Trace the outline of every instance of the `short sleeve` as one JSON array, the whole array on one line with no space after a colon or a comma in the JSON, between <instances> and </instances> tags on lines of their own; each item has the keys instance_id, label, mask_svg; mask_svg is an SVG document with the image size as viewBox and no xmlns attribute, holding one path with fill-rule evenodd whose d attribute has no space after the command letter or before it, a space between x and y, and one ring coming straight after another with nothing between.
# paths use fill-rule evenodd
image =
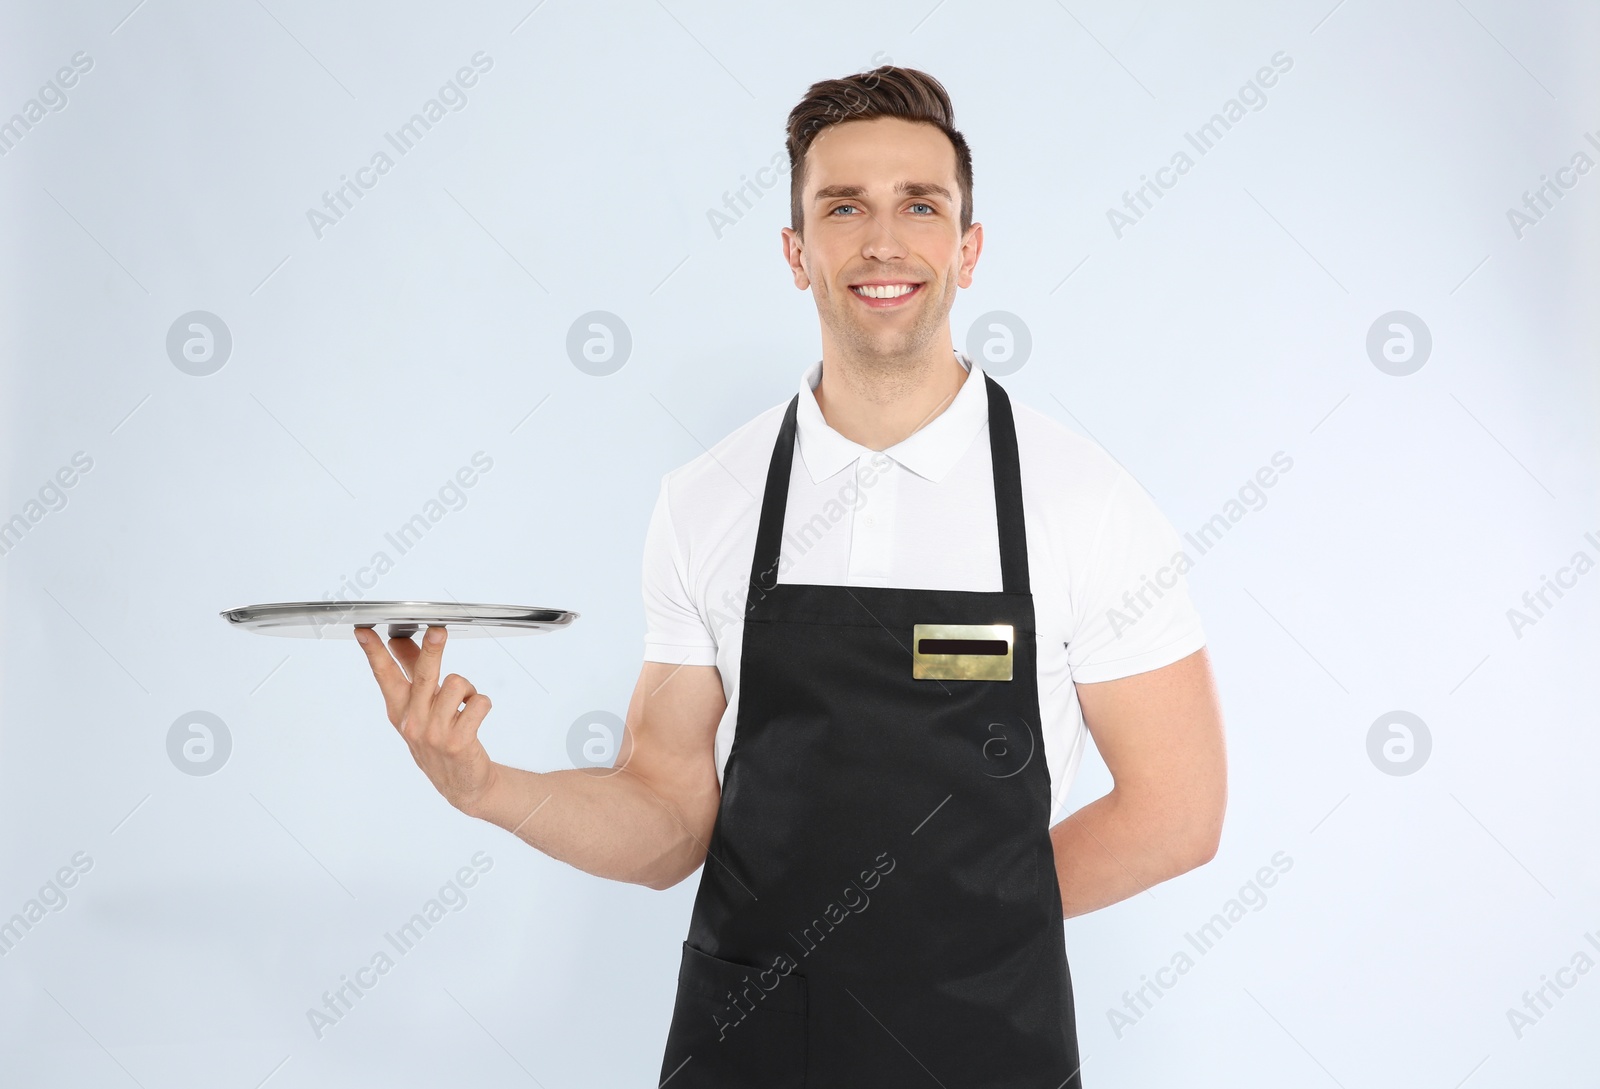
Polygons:
<instances>
[{"instance_id":1,"label":"short sleeve","mask_svg":"<svg viewBox=\"0 0 1600 1089\"><path fill-rule=\"evenodd\" d=\"M716 664L716 642L693 603L679 541L672 519L667 479L664 475L645 539L642 575L642 588L646 619L644 660L675 664L712 665Z\"/></svg>"},{"instance_id":2,"label":"short sleeve","mask_svg":"<svg viewBox=\"0 0 1600 1089\"><path fill-rule=\"evenodd\" d=\"M1082 580L1072 636L1067 643L1069 663L1074 682L1089 683L1111 680L1156 669L1185 657L1205 645L1204 631L1188 594L1185 574L1192 562L1170 522L1134 478L1123 469L1112 485Z\"/></svg>"}]
</instances>

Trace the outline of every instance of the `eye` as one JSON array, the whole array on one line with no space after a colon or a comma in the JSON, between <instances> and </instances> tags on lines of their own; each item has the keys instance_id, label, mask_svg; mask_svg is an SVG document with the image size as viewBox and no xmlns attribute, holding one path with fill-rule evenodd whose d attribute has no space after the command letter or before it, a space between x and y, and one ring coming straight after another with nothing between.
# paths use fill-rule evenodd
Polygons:
<instances>
[{"instance_id":1,"label":"eye","mask_svg":"<svg viewBox=\"0 0 1600 1089\"><path fill-rule=\"evenodd\" d=\"M830 211L829 215L831 216L840 211L846 209L854 209L852 205L845 204L837 206ZM846 217L838 217L841 218L848 218Z\"/></svg>"},{"instance_id":2,"label":"eye","mask_svg":"<svg viewBox=\"0 0 1600 1089\"><path fill-rule=\"evenodd\" d=\"M935 213L936 209L930 204L923 202L919 202L909 207L916 208L927 208L930 214Z\"/></svg>"}]
</instances>

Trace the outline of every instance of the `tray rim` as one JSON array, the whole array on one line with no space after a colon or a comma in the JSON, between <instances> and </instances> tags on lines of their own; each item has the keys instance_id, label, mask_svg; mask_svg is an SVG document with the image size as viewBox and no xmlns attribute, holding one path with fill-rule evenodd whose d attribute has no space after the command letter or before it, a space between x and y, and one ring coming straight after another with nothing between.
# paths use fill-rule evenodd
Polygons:
<instances>
[{"instance_id":1,"label":"tray rim","mask_svg":"<svg viewBox=\"0 0 1600 1089\"><path fill-rule=\"evenodd\" d=\"M443 626L499 627L517 629L553 629L567 626L581 614L575 611L551 607L497 603L408 599L357 601L312 600L261 602L220 610L218 615L232 627L253 631L270 626L291 627L300 626L315 627L342 626L375 628L380 625L411 624L426 626L436 621ZM484 615L473 615L476 609Z\"/></svg>"}]
</instances>

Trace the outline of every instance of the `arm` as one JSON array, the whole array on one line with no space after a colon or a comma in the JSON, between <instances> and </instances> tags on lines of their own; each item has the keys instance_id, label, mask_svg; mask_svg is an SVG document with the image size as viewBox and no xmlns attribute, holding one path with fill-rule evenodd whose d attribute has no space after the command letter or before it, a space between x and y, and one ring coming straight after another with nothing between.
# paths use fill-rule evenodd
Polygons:
<instances>
[{"instance_id":1,"label":"arm","mask_svg":"<svg viewBox=\"0 0 1600 1089\"><path fill-rule=\"evenodd\" d=\"M554 858L599 876L665 890L693 872L703 861L721 794L712 757L715 731L726 702L715 666L679 666L645 661L631 700L615 768L532 772L492 762L477 735L490 702L463 677L453 673L437 684L444 643L440 634L439 642L390 639L391 658L374 632L359 635L384 695L389 717L409 745L414 759L448 802L465 813L498 825Z\"/></svg>"},{"instance_id":2,"label":"arm","mask_svg":"<svg viewBox=\"0 0 1600 1089\"><path fill-rule=\"evenodd\" d=\"M628 710L615 769L569 769L541 774L495 764L495 784L471 814L505 828L547 854L594 875L665 890L691 874L702 864L721 795L712 755L714 735L726 702L716 666L680 666L648 661L644 664Z\"/></svg>"},{"instance_id":3,"label":"arm","mask_svg":"<svg viewBox=\"0 0 1600 1089\"><path fill-rule=\"evenodd\" d=\"M1116 680L1076 686L1085 722L1114 780L1112 790L1051 828L1064 917L1072 917L1112 904L1211 860L1218 846L1226 799L1225 749L1221 717L1205 649L1163 667Z\"/></svg>"}]
</instances>

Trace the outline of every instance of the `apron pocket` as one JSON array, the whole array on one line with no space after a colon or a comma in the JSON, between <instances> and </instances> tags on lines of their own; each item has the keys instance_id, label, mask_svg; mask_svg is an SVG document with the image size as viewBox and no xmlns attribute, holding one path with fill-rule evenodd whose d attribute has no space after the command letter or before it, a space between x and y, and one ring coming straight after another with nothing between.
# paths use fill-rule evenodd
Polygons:
<instances>
[{"instance_id":1,"label":"apron pocket","mask_svg":"<svg viewBox=\"0 0 1600 1089\"><path fill-rule=\"evenodd\" d=\"M684 941L675 1003L661 1077L670 1078L673 1089L730 1089L760 1086L776 1089L802 1089L805 1083L806 993L804 976L713 957Z\"/></svg>"}]
</instances>

